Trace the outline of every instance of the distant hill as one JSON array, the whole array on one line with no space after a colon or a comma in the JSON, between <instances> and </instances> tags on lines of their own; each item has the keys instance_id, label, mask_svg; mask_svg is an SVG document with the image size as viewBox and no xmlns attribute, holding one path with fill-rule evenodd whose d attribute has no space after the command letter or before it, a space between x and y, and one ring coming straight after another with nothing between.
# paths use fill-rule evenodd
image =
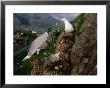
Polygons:
<instances>
[{"instance_id":1,"label":"distant hill","mask_svg":"<svg viewBox=\"0 0 110 88\"><path fill-rule=\"evenodd\" d=\"M40 13L35 14L37 13L33 14L35 13L15 13L14 16L14 30L18 29L17 28L17 27L21 27L19 26L27 28L30 30L37 31L38 32L42 32L47 31L45 30L49 28L58 29L62 29L64 24L61 22L53 18L47 13L42 13L44 14Z\"/></svg>"}]
</instances>

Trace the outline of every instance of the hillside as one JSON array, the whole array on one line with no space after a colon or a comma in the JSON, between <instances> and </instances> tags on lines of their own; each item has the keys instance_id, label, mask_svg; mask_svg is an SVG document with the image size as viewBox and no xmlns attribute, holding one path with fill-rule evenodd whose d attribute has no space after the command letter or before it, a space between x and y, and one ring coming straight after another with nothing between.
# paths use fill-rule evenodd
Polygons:
<instances>
[{"instance_id":1,"label":"hillside","mask_svg":"<svg viewBox=\"0 0 110 88\"><path fill-rule=\"evenodd\" d=\"M29 13L27 14L25 13L15 13L14 16L14 30L16 30L18 26L19 27L23 27L31 31L41 32L42 33L48 29L49 28L57 29L62 28L63 28L63 24L57 20L53 18L48 14L46 13L42 13L44 14L40 13L39 14L37 13L38 14L31 13L33 14Z\"/></svg>"}]
</instances>

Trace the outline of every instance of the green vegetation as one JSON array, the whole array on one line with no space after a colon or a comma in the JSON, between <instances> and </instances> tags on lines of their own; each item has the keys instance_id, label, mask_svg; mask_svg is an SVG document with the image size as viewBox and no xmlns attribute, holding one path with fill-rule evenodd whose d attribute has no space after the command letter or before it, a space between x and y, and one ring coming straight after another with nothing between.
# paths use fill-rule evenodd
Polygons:
<instances>
[{"instance_id":1,"label":"green vegetation","mask_svg":"<svg viewBox=\"0 0 110 88\"><path fill-rule=\"evenodd\" d=\"M16 61L13 61L17 63L14 63L14 74L17 75L30 75L30 74L32 67L32 61L35 60L42 61L40 60L47 59L51 54L55 53L56 45L57 40L59 36L63 31L64 30L58 29L56 30L54 30L51 34L49 38L46 42L47 42L47 47L46 48L41 50L38 55L37 53L36 55L36 52L31 58L31 60L23 61L23 63L21 60L25 57L27 52L29 51L26 49L24 55L22 52L19 56L19 57L14 58L16 57L13 58L16 59ZM79 33L79 31L85 19L85 14L83 13L81 14L73 21L71 21L72 25L76 26L75 27L76 32ZM28 34L28 36L24 36L23 38L28 40L29 41L33 41L37 35L32 34ZM19 61L21 61L21 62L17 62Z\"/></svg>"},{"instance_id":2,"label":"green vegetation","mask_svg":"<svg viewBox=\"0 0 110 88\"><path fill-rule=\"evenodd\" d=\"M14 52L15 52L25 47L33 41L37 36L37 34L35 33L30 32L32 31L27 31L22 28L17 28L16 32L15 30L14 33Z\"/></svg>"},{"instance_id":3,"label":"green vegetation","mask_svg":"<svg viewBox=\"0 0 110 88\"><path fill-rule=\"evenodd\" d=\"M83 13L79 15L75 20L71 21L71 22L75 27L76 33L78 33L79 32L82 25L85 19L85 13Z\"/></svg>"},{"instance_id":4,"label":"green vegetation","mask_svg":"<svg viewBox=\"0 0 110 88\"><path fill-rule=\"evenodd\" d=\"M22 59L27 55L28 51L28 47L33 40L37 37L37 34L36 33L32 33L32 31L27 31L22 28L17 28L16 32L15 30L14 33L14 74L16 75L20 74L18 75L22 74L21 75L31 74L29 73L31 69L31 65L32 66L29 61L22 62Z\"/></svg>"},{"instance_id":5,"label":"green vegetation","mask_svg":"<svg viewBox=\"0 0 110 88\"><path fill-rule=\"evenodd\" d=\"M29 60L28 60L21 62L17 63L16 67L14 69L14 75L30 75L31 74L32 64Z\"/></svg>"}]
</instances>

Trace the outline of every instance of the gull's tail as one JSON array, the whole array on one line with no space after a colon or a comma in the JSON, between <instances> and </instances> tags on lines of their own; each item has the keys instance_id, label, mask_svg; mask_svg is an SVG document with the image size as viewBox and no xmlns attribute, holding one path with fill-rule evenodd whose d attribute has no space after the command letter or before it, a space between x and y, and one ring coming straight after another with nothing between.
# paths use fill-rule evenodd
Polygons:
<instances>
[{"instance_id":1,"label":"gull's tail","mask_svg":"<svg viewBox=\"0 0 110 88\"><path fill-rule=\"evenodd\" d=\"M30 59L31 56L27 55L22 61L29 59Z\"/></svg>"}]
</instances>

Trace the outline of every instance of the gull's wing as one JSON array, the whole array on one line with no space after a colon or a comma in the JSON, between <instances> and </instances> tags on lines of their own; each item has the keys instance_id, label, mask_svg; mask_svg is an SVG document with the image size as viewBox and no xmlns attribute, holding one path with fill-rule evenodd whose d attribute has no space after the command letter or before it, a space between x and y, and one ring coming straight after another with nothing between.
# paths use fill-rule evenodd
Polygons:
<instances>
[{"instance_id":1,"label":"gull's wing","mask_svg":"<svg viewBox=\"0 0 110 88\"><path fill-rule=\"evenodd\" d=\"M28 55L31 56L35 53L37 49L41 47L44 42L46 42L46 41L49 36L47 32L45 32L45 33L36 38L32 43L29 49Z\"/></svg>"}]
</instances>

